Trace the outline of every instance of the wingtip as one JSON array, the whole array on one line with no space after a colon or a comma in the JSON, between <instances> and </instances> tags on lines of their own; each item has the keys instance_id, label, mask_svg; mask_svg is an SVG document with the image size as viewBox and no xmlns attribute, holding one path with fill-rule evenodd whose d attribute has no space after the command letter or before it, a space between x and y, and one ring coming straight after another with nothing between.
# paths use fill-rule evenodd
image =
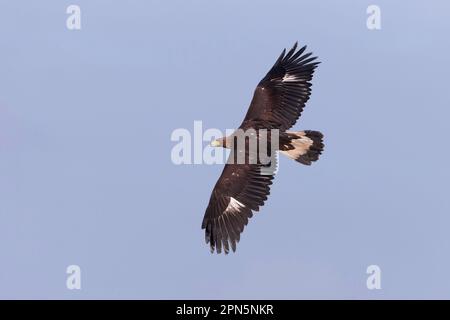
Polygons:
<instances>
[{"instance_id":1,"label":"wingtip","mask_svg":"<svg viewBox=\"0 0 450 320\"><path fill-rule=\"evenodd\" d=\"M298 41L296 41L293 46L294 51L296 49L298 45Z\"/></svg>"},{"instance_id":2,"label":"wingtip","mask_svg":"<svg viewBox=\"0 0 450 320\"><path fill-rule=\"evenodd\" d=\"M286 48L284 48L281 54L278 59L278 61L280 61L285 57L286 53Z\"/></svg>"},{"instance_id":3,"label":"wingtip","mask_svg":"<svg viewBox=\"0 0 450 320\"><path fill-rule=\"evenodd\" d=\"M295 53L297 47L297 43L295 43L293 47L289 50L287 54L284 58L284 60L289 60Z\"/></svg>"}]
</instances>

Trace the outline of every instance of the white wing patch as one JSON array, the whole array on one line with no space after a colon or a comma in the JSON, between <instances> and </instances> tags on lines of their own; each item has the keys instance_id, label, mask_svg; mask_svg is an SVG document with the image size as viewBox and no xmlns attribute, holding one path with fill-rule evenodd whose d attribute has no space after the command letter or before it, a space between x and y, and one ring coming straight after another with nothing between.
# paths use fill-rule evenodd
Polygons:
<instances>
[{"instance_id":1,"label":"white wing patch","mask_svg":"<svg viewBox=\"0 0 450 320\"><path fill-rule=\"evenodd\" d=\"M245 207L246 206L234 198L232 197L230 197L230 201L226 209L225 208L225 212L239 213L243 207L244 209Z\"/></svg>"},{"instance_id":2,"label":"white wing patch","mask_svg":"<svg viewBox=\"0 0 450 320\"><path fill-rule=\"evenodd\" d=\"M296 76L288 73L286 73L283 78L282 81L283 82L291 82L296 81L299 79Z\"/></svg>"}]
</instances>

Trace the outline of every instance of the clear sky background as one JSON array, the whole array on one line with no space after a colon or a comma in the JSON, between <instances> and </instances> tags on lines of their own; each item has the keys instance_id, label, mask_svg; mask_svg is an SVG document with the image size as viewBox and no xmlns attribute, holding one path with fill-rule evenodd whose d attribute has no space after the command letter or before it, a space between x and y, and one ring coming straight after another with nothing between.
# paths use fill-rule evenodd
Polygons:
<instances>
[{"instance_id":1,"label":"clear sky background","mask_svg":"<svg viewBox=\"0 0 450 320\"><path fill-rule=\"evenodd\" d=\"M371 298L450 298L450 222L448 126L450 114L449 80L450 60L448 1L173 1L14 1L0 0L0 298L154 298ZM249 223L234 255L211 255L200 226L211 190L222 170L222 165L172 165L170 154L174 144L169 138L175 128L193 129L194 120L202 120L205 128L227 129L238 126L244 116L255 87L284 48L297 41L308 46L322 61L314 77L312 95L296 128L321 130L325 135L326 150L320 160L309 168L283 157L268 203ZM66 7L77 3L82 9L82 31L71 31L66 28ZM366 7L372 3L381 6L382 30L371 31L366 28ZM82 271L82 290L66 289L66 266L78 264ZM381 290L366 289L366 268L374 263L382 269Z\"/></svg>"}]
</instances>

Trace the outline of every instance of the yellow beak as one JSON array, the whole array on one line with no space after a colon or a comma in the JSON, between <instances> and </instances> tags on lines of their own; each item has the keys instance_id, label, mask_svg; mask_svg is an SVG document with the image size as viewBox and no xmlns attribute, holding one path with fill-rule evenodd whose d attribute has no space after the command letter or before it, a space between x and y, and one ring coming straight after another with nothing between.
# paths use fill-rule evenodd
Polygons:
<instances>
[{"instance_id":1,"label":"yellow beak","mask_svg":"<svg viewBox=\"0 0 450 320\"><path fill-rule=\"evenodd\" d=\"M213 140L215 141L212 141L210 145L213 147L218 147L222 144L217 140Z\"/></svg>"}]
</instances>

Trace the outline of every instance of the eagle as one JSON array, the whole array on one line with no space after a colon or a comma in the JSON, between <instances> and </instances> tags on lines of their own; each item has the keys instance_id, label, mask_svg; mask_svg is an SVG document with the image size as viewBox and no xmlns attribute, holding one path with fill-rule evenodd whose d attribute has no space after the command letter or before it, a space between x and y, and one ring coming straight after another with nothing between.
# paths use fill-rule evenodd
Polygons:
<instances>
[{"instance_id":1,"label":"eagle","mask_svg":"<svg viewBox=\"0 0 450 320\"><path fill-rule=\"evenodd\" d=\"M267 199L277 168L277 157L280 153L304 165L309 165L318 159L324 148L322 132L310 130L298 131L288 131L298 120L311 93L311 82L315 69L320 63L312 52L306 53L306 45L297 50L298 45L297 41L288 53L285 48L273 66L257 86L245 118L239 128L229 136L213 140L210 146L226 148L231 150L229 158L212 192L202 223L202 227L205 231L205 239L212 252L229 254L230 248L234 253L241 234L254 212L258 212ZM277 148L270 155L270 162L264 162L254 156L256 152L250 150L249 136L254 136L259 143L266 143L269 149ZM251 131L243 144L237 143L238 133ZM236 163L237 154L244 154L244 161ZM277 132L274 145L272 137L276 135L266 132Z\"/></svg>"}]
</instances>

